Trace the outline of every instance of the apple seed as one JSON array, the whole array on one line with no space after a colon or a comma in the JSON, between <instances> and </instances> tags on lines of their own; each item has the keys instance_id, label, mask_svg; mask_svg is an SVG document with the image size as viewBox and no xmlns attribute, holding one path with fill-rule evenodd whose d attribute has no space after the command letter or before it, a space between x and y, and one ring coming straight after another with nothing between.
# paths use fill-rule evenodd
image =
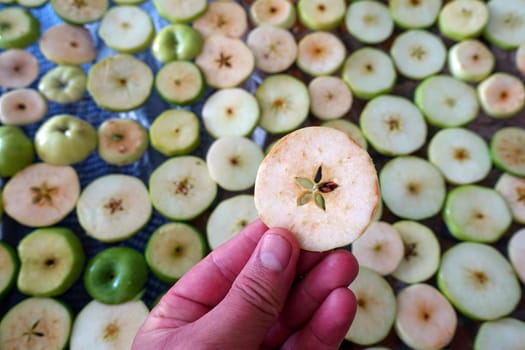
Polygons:
<instances>
[{"instance_id":1,"label":"apple seed","mask_svg":"<svg viewBox=\"0 0 525 350\"><path fill-rule=\"evenodd\" d=\"M108 203L104 205L104 208L109 209L111 215L118 211L123 211L124 209L122 203L123 201L120 199L111 198Z\"/></svg>"},{"instance_id":2,"label":"apple seed","mask_svg":"<svg viewBox=\"0 0 525 350\"><path fill-rule=\"evenodd\" d=\"M30 191L33 193L32 203L36 205L41 206L49 205L49 206L53 205L53 201L52 196L57 193L58 189L57 187L49 187L46 181L39 187L35 186L30 187Z\"/></svg>"}]
</instances>

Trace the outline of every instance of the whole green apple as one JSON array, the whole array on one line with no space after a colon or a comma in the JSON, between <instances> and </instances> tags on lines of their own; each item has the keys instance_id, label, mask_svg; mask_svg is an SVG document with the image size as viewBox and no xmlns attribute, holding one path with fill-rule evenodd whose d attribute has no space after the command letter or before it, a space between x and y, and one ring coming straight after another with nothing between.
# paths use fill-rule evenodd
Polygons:
<instances>
[{"instance_id":1,"label":"whole green apple","mask_svg":"<svg viewBox=\"0 0 525 350\"><path fill-rule=\"evenodd\" d=\"M172 24L165 27L156 34L152 46L152 53L158 60L164 63L176 60L190 60L197 56L201 52L203 45L203 40L200 34L194 29L191 26L183 24Z\"/></svg>"},{"instance_id":2,"label":"whole green apple","mask_svg":"<svg viewBox=\"0 0 525 350\"><path fill-rule=\"evenodd\" d=\"M68 165L82 161L96 148L98 140L97 133L94 127L89 123L75 116L66 114L52 116L37 130L34 141L37 154L43 161L49 164L60 165Z\"/></svg>"},{"instance_id":3,"label":"whole green apple","mask_svg":"<svg viewBox=\"0 0 525 350\"><path fill-rule=\"evenodd\" d=\"M32 142L24 133L21 129L15 126L0 126L0 176L4 177L8 177L12 176L20 170L32 163L34 159L34 151Z\"/></svg>"},{"instance_id":4,"label":"whole green apple","mask_svg":"<svg viewBox=\"0 0 525 350\"><path fill-rule=\"evenodd\" d=\"M147 265L144 256L136 250L128 247L111 247L103 250L93 257L88 263L84 276L84 284L87 291L90 296L99 301L106 304L119 304L134 298L143 290L147 279L148 271Z\"/></svg>"}]
</instances>

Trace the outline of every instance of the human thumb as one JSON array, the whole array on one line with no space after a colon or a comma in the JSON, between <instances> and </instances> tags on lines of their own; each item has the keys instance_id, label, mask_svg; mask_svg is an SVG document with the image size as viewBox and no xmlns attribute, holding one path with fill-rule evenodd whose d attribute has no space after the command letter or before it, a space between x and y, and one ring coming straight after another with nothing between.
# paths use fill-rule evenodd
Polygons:
<instances>
[{"instance_id":1,"label":"human thumb","mask_svg":"<svg viewBox=\"0 0 525 350\"><path fill-rule=\"evenodd\" d=\"M283 229L275 228L267 231L259 242L254 252L243 269L234 281L230 290L224 299L211 311L203 317L208 319L212 324L214 334L223 334L225 343L215 345L227 345L231 348L240 349L251 349L258 348L267 332L277 319L283 307L296 274L296 266L300 250L297 240L291 233ZM206 321L202 319L198 321Z\"/></svg>"}]
</instances>

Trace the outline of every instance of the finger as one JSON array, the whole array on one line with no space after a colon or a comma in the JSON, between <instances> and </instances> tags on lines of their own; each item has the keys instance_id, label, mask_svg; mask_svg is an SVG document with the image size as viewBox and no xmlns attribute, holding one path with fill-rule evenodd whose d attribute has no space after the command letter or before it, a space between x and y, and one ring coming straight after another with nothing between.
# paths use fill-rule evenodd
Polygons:
<instances>
[{"instance_id":1,"label":"finger","mask_svg":"<svg viewBox=\"0 0 525 350\"><path fill-rule=\"evenodd\" d=\"M278 320L274 325L265 338L264 344L274 348L279 346L293 333L309 321L312 316L325 300L332 291L341 287L347 287L356 276L358 271L358 265L356 260L350 252L343 250L337 250L332 252L321 261L297 284L289 298L285 307Z\"/></svg>"},{"instance_id":2,"label":"finger","mask_svg":"<svg viewBox=\"0 0 525 350\"><path fill-rule=\"evenodd\" d=\"M287 350L296 349L334 350L338 349L344 338L355 316L356 308L356 302L354 294L347 287L342 287L332 291L315 313L310 321L300 330L289 338L281 349Z\"/></svg>"},{"instance_id":3,"label":"finger","mask_svg":"<svg viewBox=\"0 0 525 350\"><path fill-rule=\"evenodd\" d=\"M307 273L311 269L320 261L330 253L328 252L317 252L305 251L301 251L299 260L297 266L297 275L301 276L302 275Z\"/></svg>"}]
</instances>

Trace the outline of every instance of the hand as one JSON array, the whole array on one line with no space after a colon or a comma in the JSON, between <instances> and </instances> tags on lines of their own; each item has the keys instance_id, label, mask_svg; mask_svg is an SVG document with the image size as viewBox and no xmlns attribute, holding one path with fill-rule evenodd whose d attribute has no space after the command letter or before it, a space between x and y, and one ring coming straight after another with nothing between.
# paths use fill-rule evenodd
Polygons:
<instances>
[{"instance_id":1,"label":"hand","mask_svg":"<svg viewBox=\"0 0 525 350\"><path fill-rule=\"evenodd\" d=\"M327 253L316 253L301 251L294 236L286 230L277 228L269 229L258 219L229 241L214 251L188 272L170 289L151 312L134 340L133 350L160 349L275 349L338 349L354 317L356 309L355 297L347 287L357 274L358 267L355 259L348 251L338 250Z\"/></svg>"}]
</instances>

